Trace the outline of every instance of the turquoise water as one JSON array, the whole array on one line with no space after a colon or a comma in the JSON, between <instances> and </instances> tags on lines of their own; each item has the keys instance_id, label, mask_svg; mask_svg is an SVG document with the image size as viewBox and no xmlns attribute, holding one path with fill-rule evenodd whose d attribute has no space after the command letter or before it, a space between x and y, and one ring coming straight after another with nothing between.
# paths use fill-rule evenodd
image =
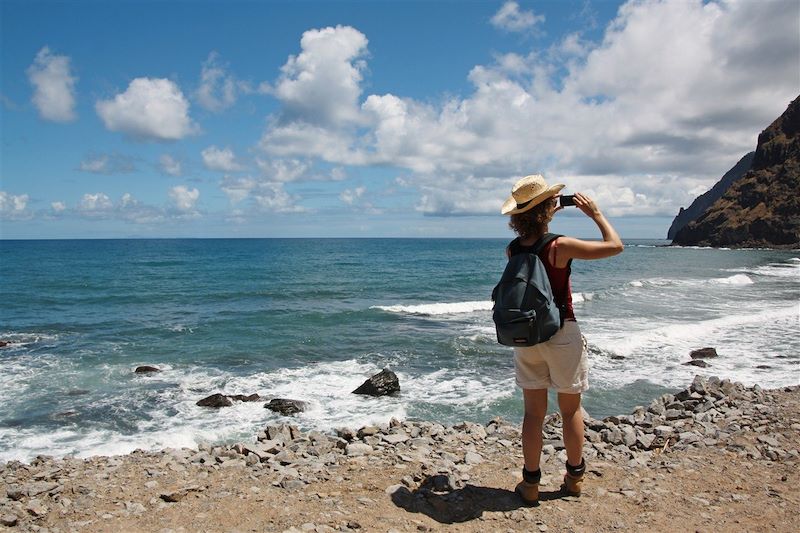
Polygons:
<instances>
[{"instance_id":1,"label":"turquoise water","mask_svg":"<svg viewBox=\"0 0 800 533\"><path fill-rule=\"evenodd\" d=\"M510 350L495 343L489 295L504 265L504 240L368 239L0 241L0 339L10 344L0 350L0 460L28 459L40 453L86 455L252 438L261 426L282 419L258 402L215 411L194 406L195 401L216 391L306 400L311 408L293 421L302 427L324 429L388 421L391 416L453 423L462 420L485 422L498 415L515 420L521 416L521 395L514 385ZM659 394L686 386L695 373L714 374L764 386L795 384L800 356L799 319L800 255L799 251L725 250L663 247L664 241L630 241L622 255L603 261L573 263L576 314L590 345L592 389L585 396L586 409L594 416L625 412ZM365 378L387 366L400 376L400 396L375 399L350 394ZM692 349L714 345L720 354L709 369L682 366ZM145 363L164 369L153 376L134 375L133 369Z\"/></svg>"}]
</instances>

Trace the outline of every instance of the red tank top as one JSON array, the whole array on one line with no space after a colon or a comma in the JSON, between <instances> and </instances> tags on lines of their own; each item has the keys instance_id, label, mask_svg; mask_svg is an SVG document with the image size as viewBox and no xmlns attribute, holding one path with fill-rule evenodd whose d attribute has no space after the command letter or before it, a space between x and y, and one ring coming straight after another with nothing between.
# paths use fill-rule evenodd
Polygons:
<instances>
[{"instance_id":1,"label":"red tank top","mask_svg":"<svg viewBox=\"0 0 800 533\"><path fill-rule=\"evenodd\" d=\"M571 289L570 270L569 262L566 268L558 268L549 262L551 248L554 252L553 257L555 262L557 262L557 253L558 239L553 239L541 252L539 256L543 263L548 276L556 303L564 308L565 312L563 318L566 320L575 320ZM509 245L509 250L512 256L518 253L531 253L533 250L533 246L523 246L517 237Z\"/></svg>"}]
</instances>

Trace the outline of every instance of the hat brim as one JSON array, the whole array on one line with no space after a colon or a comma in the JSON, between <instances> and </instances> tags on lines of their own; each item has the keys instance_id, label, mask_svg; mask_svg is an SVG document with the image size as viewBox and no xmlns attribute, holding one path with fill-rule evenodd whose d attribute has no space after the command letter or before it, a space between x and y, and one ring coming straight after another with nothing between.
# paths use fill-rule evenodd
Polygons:
<instances>
[{"instance_id":1,"label":"hat brim","mask_svg":"<svg viewBox=\"0 0 800 533\"><path fill-rule=\"evenodd\" d=\"M559 193L565 186L565 184L554 184L534 198L522 208L517 208L517 201L511 196L505 201L501 209L501 213L504 215L512 215L522 213L528 211L545 200Z\"/></svg>"}]
</instances>

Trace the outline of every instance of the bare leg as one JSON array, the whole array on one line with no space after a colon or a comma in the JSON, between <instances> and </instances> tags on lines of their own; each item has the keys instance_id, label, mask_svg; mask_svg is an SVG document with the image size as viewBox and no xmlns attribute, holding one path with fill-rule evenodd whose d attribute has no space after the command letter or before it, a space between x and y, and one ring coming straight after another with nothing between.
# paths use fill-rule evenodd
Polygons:
<instances>
[{"instance_id":1,"label":"bare leg","mask_svg":"<svg viewBox=\"0 0 800 533\"><path fill-rule=\"evenodd\" d=\"M547 408L547 389L523 389L524 403L525 411L522 428L522 439L523 453L525 464L525 469L530 472L534 472L539 469L540 459L543 443L542 428Z\"/></svg>"},{"instance_id":2,"label":"bare leg","mask_svg":"<svg viewBox=\"0 0 800 533\"><path fill-rule=\"evenodd\" d=\"M581 393L575 394L559 393L558 398L559 406L563 421L563 437L567 455L568 463L572 466L580 466L582 459L582 451L584 439L584 427L581 406Z\"/></svg>"}]
</instances>

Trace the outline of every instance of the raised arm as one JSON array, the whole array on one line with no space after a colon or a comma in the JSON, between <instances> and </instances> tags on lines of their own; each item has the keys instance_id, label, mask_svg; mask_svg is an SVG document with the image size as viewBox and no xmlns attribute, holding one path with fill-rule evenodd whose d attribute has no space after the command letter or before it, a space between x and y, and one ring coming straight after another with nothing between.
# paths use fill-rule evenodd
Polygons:
<instances>
[{"instance_id":1,"label":"raised arm","mask_svg":"<svg viewBox=\"0 0 800 533\"><path fill-rule=\"evenodd\" d=\"M581 259L585 260L600 259L613 256L622 252L624 248L622 241L613 227L601 212L593 200L587 196L577 193L575 197L575 205L595 222L600 230L603 241L588 241L570 237L561 237L558 241L558 255L559 263L572 259Z\"/></svg>"}]
</instances>

